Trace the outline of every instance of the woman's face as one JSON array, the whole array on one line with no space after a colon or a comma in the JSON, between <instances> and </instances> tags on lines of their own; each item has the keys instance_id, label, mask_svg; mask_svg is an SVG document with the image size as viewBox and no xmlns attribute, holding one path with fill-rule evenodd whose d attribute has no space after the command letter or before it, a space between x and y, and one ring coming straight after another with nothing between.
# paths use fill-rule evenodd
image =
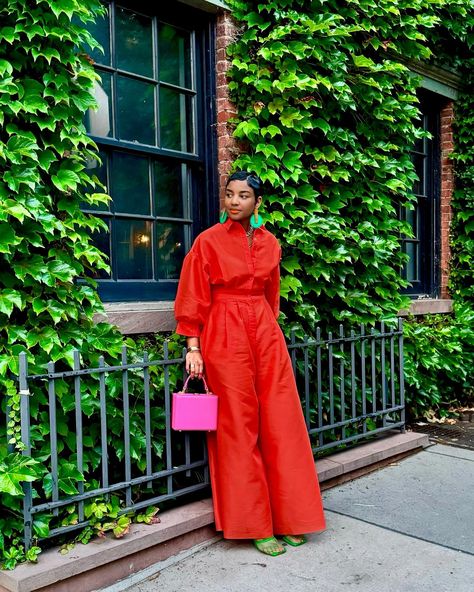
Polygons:
<instances>
[{"instance_id":1,"label":"woman's face","mask_svg":"<svg viewBox=\"0 0 474 592\"><path fill-rule=\"evenodd\" d=\"M234 221L242 221L248 219L253 213L255 207L259 207L262 199L260 196L256 197L253 189L247 184L246 180L233 180L227 185L226 190L224 206L230 219Z\"/></svg>"}]
</instances>

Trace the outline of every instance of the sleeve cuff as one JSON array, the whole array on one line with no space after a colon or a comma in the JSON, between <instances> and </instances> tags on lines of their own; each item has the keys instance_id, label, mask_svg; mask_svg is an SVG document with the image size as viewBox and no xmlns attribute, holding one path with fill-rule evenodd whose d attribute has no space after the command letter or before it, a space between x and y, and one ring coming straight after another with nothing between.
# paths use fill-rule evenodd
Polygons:
<instances>
[{"instance_id":1,"label":"sleeve cuff","mask_svg":"<svg viewBox=\"0 0 474 592\"><path fill-rule=\"evenodd\" d=\"M184 321L178 321L177 326L175 331L177 334L189 337L199 337L201 334L201 326L197 323L188 322Z\"/></svg>"}]
</instances>

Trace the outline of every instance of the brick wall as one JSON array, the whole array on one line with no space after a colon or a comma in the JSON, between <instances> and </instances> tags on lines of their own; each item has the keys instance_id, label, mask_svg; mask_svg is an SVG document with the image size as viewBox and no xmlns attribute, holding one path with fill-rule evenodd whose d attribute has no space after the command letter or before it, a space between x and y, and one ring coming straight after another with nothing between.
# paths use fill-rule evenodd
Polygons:
<instances>
[{"instance_id":1,"label":"brick wall","mask_svg":"<svg viewBox=\"0 0 474 592\"><path fill-rule=\"evenodd\" d=\"M453 151L453 134L452 125L454 117L454 109L453 102L449 101L441 110L440 135L441 161L441 173L440 204L441 218L440 237L441 241L440 248L440 265L441 269L440 286L440 298L449 298L447 287L449 274L450 249L449 245L450 231L450 227L452 215L451 208L451 201L454 183L453 176L453 165L448 155Z\"/></svg>"},{"instance_id":2,"label":"brick wall","mask_svg":"<svg viewBox=\"0 0 474 592\"><path fill-rule=\"evenodd\" d=\"M220 195L221 204L224 197L225 182L232 163L239 151L239 145L236 139L232 137L232 130L227 121L236 114L236 109L230 101L228 94L228 82L226 73L230 66L230 63L226 56L226 49L233 40L236 31L236 27L229 12L223 11L217 16L216 41L216 60L217 82L216 96L217 100L217 136L218 158L218 168Z\"/></svg>"}]
</instances>

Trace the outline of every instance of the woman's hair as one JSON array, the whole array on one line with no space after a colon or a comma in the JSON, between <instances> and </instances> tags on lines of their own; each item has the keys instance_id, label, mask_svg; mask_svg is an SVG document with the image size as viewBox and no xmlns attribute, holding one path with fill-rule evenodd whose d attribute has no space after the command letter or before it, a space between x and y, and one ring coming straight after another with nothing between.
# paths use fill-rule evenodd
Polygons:
<instances>
[{"instance_id":1,"label":"woman's hair","mask_svg":"<svg viewBox=\"0 0 474 592\"><path fill-rule=\"evenodd\" d=\"M226 187L232 181L237 180L242 181L242 180L246 181L248 186L254 190L255 196L256 198L262 195L263 191L263 182L256 174L244 171L237 171L230 175L227 180Z\"/></svg>"}]
</instances>

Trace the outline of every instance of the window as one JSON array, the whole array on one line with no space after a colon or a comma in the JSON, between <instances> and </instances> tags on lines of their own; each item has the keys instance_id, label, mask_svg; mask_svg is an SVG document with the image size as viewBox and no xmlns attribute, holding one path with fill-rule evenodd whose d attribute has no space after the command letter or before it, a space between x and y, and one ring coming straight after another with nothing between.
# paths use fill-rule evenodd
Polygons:
<instances>
[{"instance_id":1,"label":"window","mask_svg":"<svg viewBox=\"0 0 474 592\"><path fill-rule=\"evenodd\" d=\"M110 258L111 274L98 274L99 292L104 301L167 300L174 297L183 258L196 234L210 223L209 212L218 208L207 200L215 193L212 169L213 143L210 133L212 120L210 90L214 82L209 73L213 72L209 18L187 6L179 5L179 19L176 10L148 8L147 2L106 2L106 15L89 30L105 49L103 54L97 50L91 55L102 80L94 87L99 110L87 113L86 130L99 146L101 162L94 160L89 163L89 172L103 182L112 198L110 205L92 211L106 221L109 231L94 237L96 244Z\"/></svg>"},{"instance_id":2,"label":"window","mask_svg":"<svg viewBox=\"0 0 474 592\"><path fill-rule=\"evenodd\" d=\"M421 124L424 129L430 132L432 138L424 138L417 141L411 153L418 179L414 187L414 192L417 198L414 209L403 208L402 213L402 219L409 222L413 230L413 238L402 237L402 251L408 255L409 259L403 270L403 277L409 281L411 285L405 289L404 293L416 296L437 297L439 289L439 246L439 225L440 141L439 125L441 104L434 93L423 92L420 96L422 113Z\"/></svg>"}]
</instances>

